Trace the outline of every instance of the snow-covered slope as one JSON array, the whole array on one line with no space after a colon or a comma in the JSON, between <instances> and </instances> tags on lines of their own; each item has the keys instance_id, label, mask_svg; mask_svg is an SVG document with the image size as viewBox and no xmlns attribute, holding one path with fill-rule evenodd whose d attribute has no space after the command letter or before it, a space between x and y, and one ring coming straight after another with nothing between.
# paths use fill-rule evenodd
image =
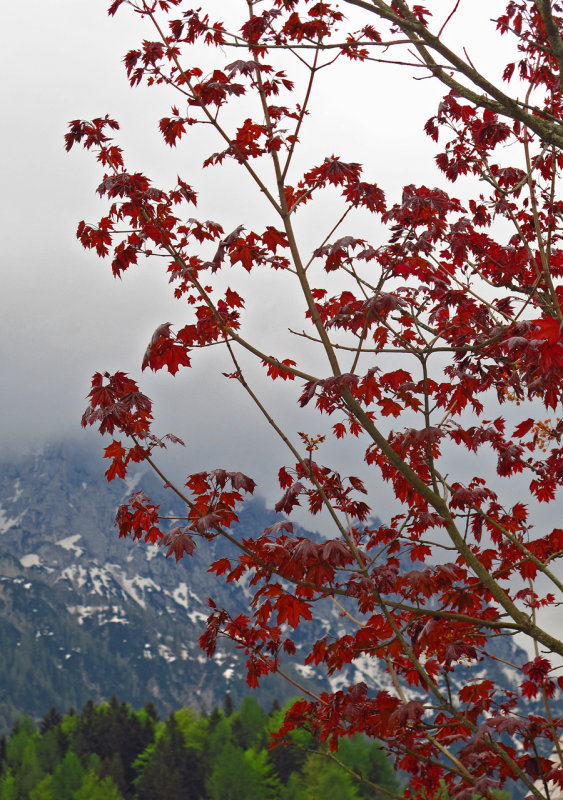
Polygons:
<instances>
[{"instance_id":1,"label":"snow-covered slope","mask_svg":"<svg viewBox=\"0 0 563 800\"><path fill-rule=\"evenodd\" d=\"M211 593L218 603L239 611L246 606L244 588L224 584L206 571L210 561L223 555L220 542L203 543L193 556L177 564L158 547L119 539L113 525L116 508L132 488L141 488L172 513L183 513L150 473L138 477L136 487L117 481L109 485L103 476L104 465L97 454L68 442L0 466L0 728L9 725L15 714L43 715L51 705L81 707L90 697L98 701L113 694L138 706L151 699L163 713L181 705L210 708L221 702L227 690L236 698L247 692L242 655L226 643L211 662L201 652L198 641L209 613L208 598ZM257 500L242 513L237 535L245 536L271 525L277 516ZM266 685L264 702L294 694L295 690L270 680Z\"/></svg>"},{"instance_id":2,"label":"snow-covered slope","mask_svg":"<svg viewBox=\"0 0 563 800\"><path fill-rule=\"evenodd\" d=\"M209 562L226 554L220 541L200 544L193 558L185 558L177 565L155 546L119 539L113 527L115 513L127 487L120 480L107 484L98 454L69 443L45 448L43 452L0 465L0 729L10 725L15 715L26 713L40 718L53 704L63 710L73 705L80 707L90 698L99 701L113 694L138 706L151 699L163 713L185 704L208 709L221 702L227 690L236 698L247 692L243 655L226 644L210 662L197 645L208 613L207 598L211 593L218 604L235 611L245 609L245 586L227 585L207 572ZM363 657L330 681L335 689L363 679L370 687L391 687L389 677L379 662ZM258 534L277 517L257 500L245 507L234 535L241 537ZM317 605L314 624L307 626L311 638L343 632L347 622L329 602ZM175 515L183 511L150 473L136 477L136 486ZM472 667L508 688L516 677L502 664L491 662ZM293 675L316 690L329 687L326 677L295 662ZM294 695L295 689L272 677L264 684L262 702ZM500 656L513 664L527 660L509 640L502 640ZM467 669L462 668L459 680L467 680ZM301 653L308 643L302 639Z\"/></svg>"}]
</instances>

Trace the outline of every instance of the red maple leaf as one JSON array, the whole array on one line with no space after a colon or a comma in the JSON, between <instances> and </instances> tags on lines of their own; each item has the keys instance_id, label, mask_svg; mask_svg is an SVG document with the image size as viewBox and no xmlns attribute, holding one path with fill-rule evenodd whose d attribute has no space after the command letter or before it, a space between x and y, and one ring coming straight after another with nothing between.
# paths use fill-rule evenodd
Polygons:
<instances>
[{"instance_id":1,"label":"red maple leaf","mask_svg":"<svg viewBox=\"0 0 563 800\"><path fill-rule=\"evenodd\" d=\"M166 558L174 554L176 562L182 559L184 555L192 555L195 549L196 545L192 535L187 531L190 529L177 527L167 532L160 541L158 545L167 547Z\"/></svg>"},{"instance_id":2,"label":"red maple leaf","mask_svg":"<svg viewBox=\"0 0 563 800\"><path fill-rule=\"evenodd\" d=\"M154 333L144 355L142 365L143 370L149 367L156 372L165 366L172 375L176 374L180 366L191 366L191 360L189 356L189 351L184 344L171 336L171 323L166 323L159 326Z\"/></svg>"},{"instance_id":3,"label":"red maple leaf","mask_svg":"<svg viewBox=\"0 0 563 800\"><path fill-rule=\"evenodd\" d=\"M310 606L307 602L292 596L284 594L278 598L274 606L277 611L277 624L280 625L287 621L288 624L295 629L298 625L301 619L312 620L312 615Z\"/></svg>"}]
</instances>

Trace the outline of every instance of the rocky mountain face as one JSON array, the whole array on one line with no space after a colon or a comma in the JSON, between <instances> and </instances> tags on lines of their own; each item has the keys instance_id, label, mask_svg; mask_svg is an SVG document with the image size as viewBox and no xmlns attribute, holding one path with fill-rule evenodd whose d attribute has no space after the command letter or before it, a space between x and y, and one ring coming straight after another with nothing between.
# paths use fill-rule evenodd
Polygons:
<instances>
[{"instance_id":1,"label":"rocky mountain face","mask_svg":"<svg viewBox=\"0 0 563 800\"><path fill-rule=\"evenodd\" d=\"M178 562L165 558L161 548L118 538L113 525L116 508L133 490L142 489L172 515L184 512L151 473L139 473L135 480L106 482L99 453L67 443L0 465L0 728L5 730L22 712L38 719L53 705L64 711L73 705L80 709L90 697L97 702L114 694L137 707L152 699L161 713L184 706L209 709L221 703L227 690L236 701L249 691L245 684L244 655L226 643L211 661L200 651L198 643L208 612L207 598L212 594L217 604L236 610L245 608L245 587L226 583L207 572L208 563L226 554L225 545L219 540L199 545L193 557ZM373 689L391 683L382 666L372 659L362 659L331 679L296 662L287 668L297 679L316 689L341 687L362 679ZM240 538L259 533L278 518L257 499L245 506L234 534ZM347 622L329 602L316 607L315 621L306 634L311 638L338 632ZM513 669L502 662L483 662L471 668L471 676L482 672L508 689L518 678ZM265 681L258 700L266 706L276 697L283 700L297 692L277 677ZM510 639L499 639L499 656L509 663L521 663L527 659ZM456 680L467 681L469 669L462 665ZM308 642L301 639L300 651Z\"/></svg>"},{"instance_id":2,"label":"rocky mountain face","mask_svg":"<svg viewBox=\"0 0 563 800\"><path fill-rule=\"evenodd\" d=\"M202 542L191 557L178 562L164 557L164 548L118 538L113 525L117 505L141 488L169 514L185 514L185 510L150 472L140 473L132 480L107 483L100 454L66 442L0 466L0 728L8 728L15 716L25 713L39 718L53 705L63 710L73 706L80 708L90 698L98 702L114 694L137 707L151 699L162 713L184 706L209 709L222 702L227 690L235 701L247 693L243 655L226 642L211 661L201 652L198 641L209 613L208 598L211 594L219 606L241 611L247 606L244 586L227 585L206 571L210 562L228 554L222 541ZM234 534L241 538L259 532L279 518L256 499L244 508ZM295 688L276 679L265 680L259 700L265 704L295 695ZM328 619L320 618L314 626L319 636L339 617L328 608ZM310 684L327 686L325 678L294 670L295 676Z\"/></svg>"}]
</instances>

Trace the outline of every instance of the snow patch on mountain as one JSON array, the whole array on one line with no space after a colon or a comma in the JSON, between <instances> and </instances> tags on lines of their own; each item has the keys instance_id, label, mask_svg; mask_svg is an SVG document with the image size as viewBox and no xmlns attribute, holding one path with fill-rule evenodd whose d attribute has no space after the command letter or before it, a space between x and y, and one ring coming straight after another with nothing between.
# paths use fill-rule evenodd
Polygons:
<instances>
[{"instance_id":1,"label":"snow patch on mountain","mask_svg":"<svg viewBox=\"0 0 563 800\"><path fill-rule=\"evenodd\" d=\"M67 580L74 588L74 586L81 590L84 587L88 579L88 572L81 564L73 564L61 570L60 577L56 580Z\"/></svg>"},{"instance_id":2,"label":"snow patch on mountain","mask_svg":"<svg viewBox=\"0 0 563 800\"><path fill-rule=\"evenodd\" d=\"M58 546L64 549L69 551L73 551L77 557L80 557L84 551L84 549L76 545L76 542L83 537L79 534L66 537L55 542Z\"/></svg>"},{"instance_id":3,"label":"snow patch on mountain","mask_svg":"<svg viewBox=\"0 0 563 800\"><path fill-rule=\"evenodd\" d=\"M20 558L20 562L24 568L37 567L41 567L42 563L40 558L36 553L32 553L24 556Z\"/></svg>"},{"instance_id":4,"label":"snow patch on mountain","mask_svg":"<svg viewBox=\"0 0 563 800\"><path fill-rule=\"evenodd\" d=\"M23 493L23 489L21 487L21 482L18 477L15 482L13 487L14 489L14 494L10 497L6 499L13 503L17 502Z\"/></svg>"},{"instance_id":5,"label":"snow patch on mountain","mask_svg":"<svg viewBox=\"0 0 563 800\"><path fill-rule=\"evenodd\" d=\"M79 625L83 625L85 620L91 618L95 620L96 625L101 626L107 624L115 624L128 625L129 621L124 614L124 611L117 605L87 605L68 605L68 611L76 618Z\"/></svg>"},{"instance_id":6,"label":"snow patch on mountain","mask_svg":"<svg viewBox=\"0 0 563 800\"><path fill-rule=\"evenodd\" d=\"M0 504L0 534L6 534L10 529L15 528L20 524L26 512L25 509L22 513L15 517L8 517L6 510Z\"/></svg>"},{"instance_id":7,"label":"snow patch on mountain","mask_svg":"<svg viewBox=\"0 0 563 800\"><path fill-rule=\"evenodd\" d=\"M105 576L107 581L109 572L114 580L131 599L144 609L146 609L146 604L145 593L152 591L160 592L162 588L151 578L147 578L139 576L135 576L129 579L119 565L111 564L106 564L106 571ZM100 569L100 576L104 571Z\"/></svg>"},{"instance_id":8,"label":"snow patch on mountain","mask_svg":"<svg viewBox=\"0 0 563 800\"><path fill-rule=\"evenodd\" d=\"M129 620L122 614L124 614L123 610L118 607L120 606L111 606L112 610L113 616L107 620L108 623L129 625Z\"/></svg>"},{"instance_id":9,"label":"snow patch on mountain","mask_svg":"<svg viewBox=\"0 0 563 800\"><path fill-rule=\"evenodd\" d=\"M79 625L83 625L84 620L102 611L104 607L96 606L78 605L76 606L68 606L68 610L72 615L76 617Z\"/></svg>"},{"instance_id":10,"label":"snow patch on mountain","mask_svg":"<svg viewBox=\"0 0 563 800\"><path fill-rule=\"evenodd\" d=\"M311 665L297 664L296 667L297 672L304 678L310 679L315 677L315 670Z\"/></svg>"},{"instance_id":11,"label":"snow patch on mountain","mask_svg":"<svg viewBox=\"0 0 563 800\"><path fill-rule=\"evenodd\" d=\"M175 602L179 605L183 606L187 611L189 602L188 597L188 586L184 583L180 583L172 593L172 597Z\"/></svg>"},{"instance_id":12,"label":"snow patch on mountain","mask_svg":"<svg viewBox=\"0 0 563 800\"><path fill-rule=\"evenodd\" d=\"M169 647L165 645L160 643L157 648L159 656L164 659L167 663L171 663L176 661L176 656L172 652Z\"/></svg>"},{"instance_id":13,"label":"snow patch on mountain","mask_svg":"<svg viewBox=\"0 0 563 800\"><path fill-rule=\"evenodd\" d=\"M160 550L157 544L149 544L146 548L146 558L149 562L157 556Z\"/></svg>"},{"instance_id":14,"label":"snow patch on mountain","mask_svg":"<svg viewBox=\"0 0 563 800\"><path fill-rule=\"evenodd\" d=\"M104 568L94 566L89 569L89 576L95 593L107 597L111 589L112 577Z\"/></svg>"},{"instance_id":15,"label":"snow patch on mountain","mask_svg":"<svg viewBox=\"0 0 563 800\"><path fill-rule=\"evenodd\" d=\"M193 610L186 615L189 620L195 625L202 622L206 621L209 615L205 613L200 612L196 610Z\"/></svg>"}]
</instances>

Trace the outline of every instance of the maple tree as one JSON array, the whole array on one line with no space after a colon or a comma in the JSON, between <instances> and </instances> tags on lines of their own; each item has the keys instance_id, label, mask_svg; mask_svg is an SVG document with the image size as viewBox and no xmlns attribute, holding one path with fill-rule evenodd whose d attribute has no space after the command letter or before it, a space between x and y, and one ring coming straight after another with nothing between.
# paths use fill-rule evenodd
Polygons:
<instances>
[{"instance_id":1,"label":"maple tree","mask_svg":"<svg viewBox=\"0 0 563 800\"><path fill-rule=\"evenodd\" d=\"M97 192L111 203L100 223L78 225L79 242L110 260L117 278L144 257L164 255L174 296L185 304L187 323L175 332L167 322L154 332L141 366L175 374L209 347L222 347L231 365L225 375L237 383L290 450L290 463L280 466L278 511L289 517L297 504L324 515L334 530L323 542L303 537L287 517L254 537L238 541L231 531L238 505L256 489L253 478L220 468L191 474L180 488L161 474L152 454L167 441L152 432L152 403L124 372L95 374L83 423L115 437L106 449L108 480L125 477L129 464L147 460L187 506L184 524L168 530L159 510L143 493L135 493L116 515L120 535L162 544L178 560L219 535L232 542L233 555L210 565L210 572L236 582L248 576L254 595L247 614L233 616L213 603L201 645L211 657L222 634L246 652L249 686L256 687L263 675L283 671L282 659L295 654L294 631L313 617L316 601L329 598L338 606L348 632L328 635L315 642L305 662L334 673L360 657L381 660L395 689L369 689L364 683L305 697L289 712L279 738L304 723L332 746L358 732L381 739L399 768L410 773L407 796L488 796L511 778L537 799L563 787L562 724L549 703L563 688L557 669L563 642L542 624L540 610L558 606L563 588L556 566L563 553L563 532L531 517L530 505L552 503L563 478L563 420L557 415L563 392L563 294L562 203L558 198L562 167L563 5L549 0L511 0L494 21L498 37L511 44L513 56L494 84L476 69L462 45L456 52L444 43L444 30L461 3L452 1L446 21L436 21L436 2L364 0L241 0L228 8L238 19L224 24L179 0L114 0L110 14L127 5L147 22L153 38L124 56L130 84L166 87L180 97L159 127L166 146L179 147L194 126L207 125L223 149L205 156L205 168L233 161L250 177L271 216L271 225L225 232L220 223L196 218L197 192L181 177L172 189L155 188L144 174L128 171L114 137L119 124L108 117L70 123L65 144L94 150L105 173ZM377 69L377 61L406 64L444 85L447 93L424 129L436 144L436 163L444 178L441 189L408 184L395 202L356 164L319 151L305 170L297 166L314 86L320 72L349 60L361 71ZM255 373L248 379L240 354L254 358L267 379L295 382L297 403L327 415L335 440L355 438L363 442L364 464L377 476L377 490L320 462L324 436L315 431L289 435L259 397ZM244 294L241 274L270 269L293 282L292 309L301 302L303 331L287 332L288 309L279 308L275 355L246 335L253 312L260 315L260 298ZM535 655L516 667L521 680L508 692L478 674L460 689L451 682L457 665L496 657L489 649L497 636L525 635ZM335 218L312 248L295 227L304 210L328 194ZM375 498L385 484L400 504L400 512L384 523L373 523ZM356 213L377 220L377 242L342 234ZM479 463L496 464L497 481L455 470L464 460L479 473ZM529 495L511 503L508 480L518 474ZM462 203L448 189L457 180L474 193ZM527 711L526 699L540 700L544 712Z\"/></svg>"}]
</instances>

